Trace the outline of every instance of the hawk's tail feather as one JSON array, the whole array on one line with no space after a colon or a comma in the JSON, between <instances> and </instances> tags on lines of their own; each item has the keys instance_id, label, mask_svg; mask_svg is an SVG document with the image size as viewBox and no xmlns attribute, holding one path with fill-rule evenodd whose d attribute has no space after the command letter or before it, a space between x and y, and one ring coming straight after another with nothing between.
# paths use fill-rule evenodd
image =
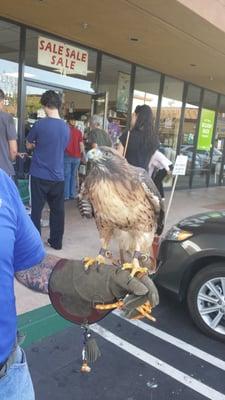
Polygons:
<instances>
[{"instance_id":1,"label":"hawk's tail feather","mask_svg":"<svg viewBox=\"0 0 225 400\"><path fill-rule=\"evenodd\" d=\"M161 206L161 208L158 215L157 220L157 228L156 233L159 237L163 231L164 227L165 220L165 216L164 203L162 208Z\"/></svg>"},{"instance_id":2,"label":"hawk's tail feather","mask_svg":"<svg viewBox=\"0 0 225 400\"><path fill-rule=\"evenodd\" d=\"M78 204L79 210L82 217L91 218L93 217L93 209L91 203L87 200L80 198L79 197Z\"/></svg>"}]
</instances>

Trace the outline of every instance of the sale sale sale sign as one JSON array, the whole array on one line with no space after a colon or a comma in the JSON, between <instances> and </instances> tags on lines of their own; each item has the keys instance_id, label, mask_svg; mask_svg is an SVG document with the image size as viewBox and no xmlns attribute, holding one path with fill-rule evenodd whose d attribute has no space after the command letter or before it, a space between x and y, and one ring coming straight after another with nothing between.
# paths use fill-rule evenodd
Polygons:
<instances>
[{"instance_id":1,"label":"sale sale sale sign","mask_svg":"<svg viewBox=\"0 0 225 400\"><path fill-rule=\"evenodd\" d=\"M39 36L38 41L38 64L46 66L55 69L57 69L64 74L70 74L87 75L88 63L88 52L82 49L54 40L41 36Z\"/></svg>"}]
</instances>

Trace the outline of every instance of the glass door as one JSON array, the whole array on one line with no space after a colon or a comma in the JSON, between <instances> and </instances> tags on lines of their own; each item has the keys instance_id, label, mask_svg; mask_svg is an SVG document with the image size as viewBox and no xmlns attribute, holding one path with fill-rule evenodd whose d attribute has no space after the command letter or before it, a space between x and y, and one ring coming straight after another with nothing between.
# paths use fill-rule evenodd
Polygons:
<instances>
[{"instance_id":1,"label":"glass door","mask_svg":"<svg viewBox=\"0 0 225 400\"><path fill-rule=\"evenodd\" d=\"M107 131L108 127L107 115L108 109L108 92L103 92L105 93L100 93L93 95L92 94L91 103L91 116L95 114L100 115L102 118L102 128Z\"/></svg>"}]
</instances>

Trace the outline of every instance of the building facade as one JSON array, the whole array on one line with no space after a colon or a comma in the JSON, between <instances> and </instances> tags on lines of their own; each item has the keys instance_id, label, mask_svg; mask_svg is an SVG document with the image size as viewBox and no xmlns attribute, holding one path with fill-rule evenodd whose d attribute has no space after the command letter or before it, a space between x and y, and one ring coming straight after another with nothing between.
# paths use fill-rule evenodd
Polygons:
<instances>
[{"instance_id":1,"label":"building facade","mask_svg":"<svg viewBox=\"0 0 225 400\"><path fill-rule=\"evenodd\" d=\"M19 149L23 152L26 135L35 120L44 116L39 101L43 92L50 89L56 90L63 98L62 117L66 119L73 113L81 129L85 129L91 114L96 113L102 115L105 128L109 130L115 144L123 130L129 128L131 113L138 104L147 104L152 108L155 119L155 128L160 136L161 150L173 163L177 154L184 154L188 156L188 164L185 176L179 177L177 186L181 188L203 187L223 184L225 172L224 166L225 154L225 95L191 83L116 57L102 51L91 48L48 33L31 28L5 19L0 19L0 87L6 94L5 109L14 116L18 134ZM167 181L167 185L171 186L171 181Z\"/></svg>"}]
</instances>

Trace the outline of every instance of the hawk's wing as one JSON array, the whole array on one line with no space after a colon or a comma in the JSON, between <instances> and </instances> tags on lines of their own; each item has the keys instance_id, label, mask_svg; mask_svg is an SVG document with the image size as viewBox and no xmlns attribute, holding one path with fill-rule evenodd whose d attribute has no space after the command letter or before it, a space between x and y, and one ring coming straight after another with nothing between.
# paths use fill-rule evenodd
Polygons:
<instances>
[{"instance_id":1,"label":"hawk's wing","mask_svg":"<svg viewBox=\"0 0 225 400\"><path fill-rule=\"evenodd\" d=\"M156 216L157 222L157 230L156 232L158 236L162 233L164 226L165 213L164 204L160 195L154 183L148 174L145 170L141 168L133 167L135 173L135 177L140 183L145 192L146 195L149 201L154 208Z\"/></svg>"}]
</instances>

